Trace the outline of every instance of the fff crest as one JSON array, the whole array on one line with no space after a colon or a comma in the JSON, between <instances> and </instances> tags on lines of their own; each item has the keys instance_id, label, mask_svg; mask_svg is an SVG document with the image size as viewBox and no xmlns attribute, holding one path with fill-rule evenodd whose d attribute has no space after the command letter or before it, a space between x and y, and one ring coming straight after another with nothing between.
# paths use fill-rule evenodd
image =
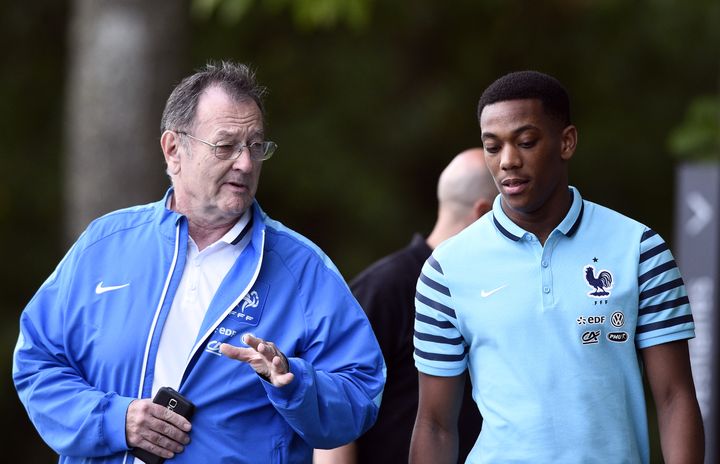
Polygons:
<instances>
[{"instance_id":1,"label":"fff crest","mask_svg":"<svg viewBox=\"0 0 720 464\"><path fill-rule=\"evenodd\" d=\"M602 270L596 271L592 265L587 265L584 269L584 276L587 283L592 289L587 295L593 298L606 298L610 296L610 291L613 286L613 276L611 272L607 270Z\"/></svg>"}]
</instances>

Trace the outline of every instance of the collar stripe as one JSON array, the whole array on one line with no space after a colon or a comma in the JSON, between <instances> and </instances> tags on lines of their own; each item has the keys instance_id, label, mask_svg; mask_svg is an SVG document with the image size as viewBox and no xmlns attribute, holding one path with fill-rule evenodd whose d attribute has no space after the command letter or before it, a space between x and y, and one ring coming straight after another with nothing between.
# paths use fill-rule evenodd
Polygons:
<instances>
[{"instance_id":1,"label":"collar stripe","mask_svg":"<svg viewBox=\"0 0 720 464\"><path fill-rule=\"evenodd\" d=\"M252 215L249 220L245 226L238 235L232 242L229 243L232 245L237 245L245 236L252 228L253 221L254 217L254 215Z\"/></svg>"},{"instance_id":2,"label":"collar stripe","mask_svg":"<svg viewBox=\"0 0 720 464\"><path fill-rule=\"evenodd\" d=\"M493 221L497 229L504 235L508 238L514 241L518 241L522 238L517 236L516 236L510 232L501 225L493 213Z\"/></svg>"},{"instance_id":3,"label":"collar stripe","mask_svg":"<svg viewBox=\"0 0 720 464\"><path fill-rule=\"evenodd\" d=\"M574 223L568 231L567 230L566 236L570 237L574 235L574 234L577 230L578 229L582 219L584 210L584 202L582 199L580 205L580 210L578 214L577 218Z\"/></svg>"}]
</instances>

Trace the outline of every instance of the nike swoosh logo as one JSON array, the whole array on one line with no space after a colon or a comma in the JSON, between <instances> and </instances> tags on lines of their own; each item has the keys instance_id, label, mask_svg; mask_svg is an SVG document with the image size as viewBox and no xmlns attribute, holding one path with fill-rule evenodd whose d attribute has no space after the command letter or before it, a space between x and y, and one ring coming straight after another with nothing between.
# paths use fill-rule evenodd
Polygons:
<instances>
[{"instance_id":1,"label":"nike swoosh logo","mask_svg":"<svg viewBox=\"0 0 720 464\"><path fill-rule=\"evenodd\" d=\"M489 291L481 290L480 296L483 298L484 298L488 297L506 287L507 287L508 284L506 284L499 287Z\"/></svg>"},{"instance_id":2,"label":"nike swoosh logo","mask_svg":"<svg viewBox=\"0 0 720 464\"><path fill-rule=\"evenodd\" d=\"M99 295L107 292L116 290L124 288L130 285L129 283L123 285L113 286L103 286L103 281L102 281L96 286L95 293Z\"/></svg>"}]
</instances>

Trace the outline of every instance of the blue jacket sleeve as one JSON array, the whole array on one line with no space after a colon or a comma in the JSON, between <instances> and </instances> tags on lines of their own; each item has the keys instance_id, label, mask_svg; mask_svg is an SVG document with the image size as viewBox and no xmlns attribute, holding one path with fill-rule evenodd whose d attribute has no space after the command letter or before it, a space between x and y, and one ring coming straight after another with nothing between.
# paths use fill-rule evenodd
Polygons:
<instances>
[{"instance_id":1,"label":"blue jacket sleeve","mask_svg":"<svg viewBox=\"0 0 720 464\"><path fill-rule=\"evenodd\" d=\"M263 381L264 387L272 404L291 426L311 447L327 449L345 444L356 439L375 423L386 378L385 365L381 351L366 316L340 276L331 269L304 270L300 295L304 301L306 322L305 347L302 353L288 359L295 378L288 386L278 388L269 383Z\"/></svg>"},{"instance_id":2,"label":"blue jacket sleeve","mask_svg":"<svg viewBox=\"0 0 720 464\"><path fill-rule=\"evenodd\" d=\"M26 409L31 420L46 443L61 455L78 456L103 456L126 450L125 429L125 412L133 398L122 397L112 392L104 392L92 387L83 377L81 366L66 349L67 341L73 337L73 327L67 325L67 306L69 299L66 293L73 275L74 252L78 249L77 244L69 253L35 295L23 312L20 319L20 332L13 358L13 378L21 401Z\"/></svg>"}]
</instances>

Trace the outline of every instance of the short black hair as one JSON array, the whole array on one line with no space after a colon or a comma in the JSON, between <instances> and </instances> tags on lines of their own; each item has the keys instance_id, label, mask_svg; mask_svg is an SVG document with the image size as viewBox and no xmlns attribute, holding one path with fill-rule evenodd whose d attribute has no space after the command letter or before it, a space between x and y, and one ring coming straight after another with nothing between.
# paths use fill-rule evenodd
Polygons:
<instances>
[{"instance_id":1,"label":"short black hair","mask_svg":"<svg viewBox=\"0 0 720 464\"><path fill-rule=\"evenodd\" d=\"M555 78L546 74L535 71L519 71L507 74L494 81L483 93L479 100L477 113L478 121L485 106L502 101L526 99L539 99L542 103L545 113L565 126L571 125L570 110L570 101L568 93L564 86Z\"/></svg>"}]
</instances>

